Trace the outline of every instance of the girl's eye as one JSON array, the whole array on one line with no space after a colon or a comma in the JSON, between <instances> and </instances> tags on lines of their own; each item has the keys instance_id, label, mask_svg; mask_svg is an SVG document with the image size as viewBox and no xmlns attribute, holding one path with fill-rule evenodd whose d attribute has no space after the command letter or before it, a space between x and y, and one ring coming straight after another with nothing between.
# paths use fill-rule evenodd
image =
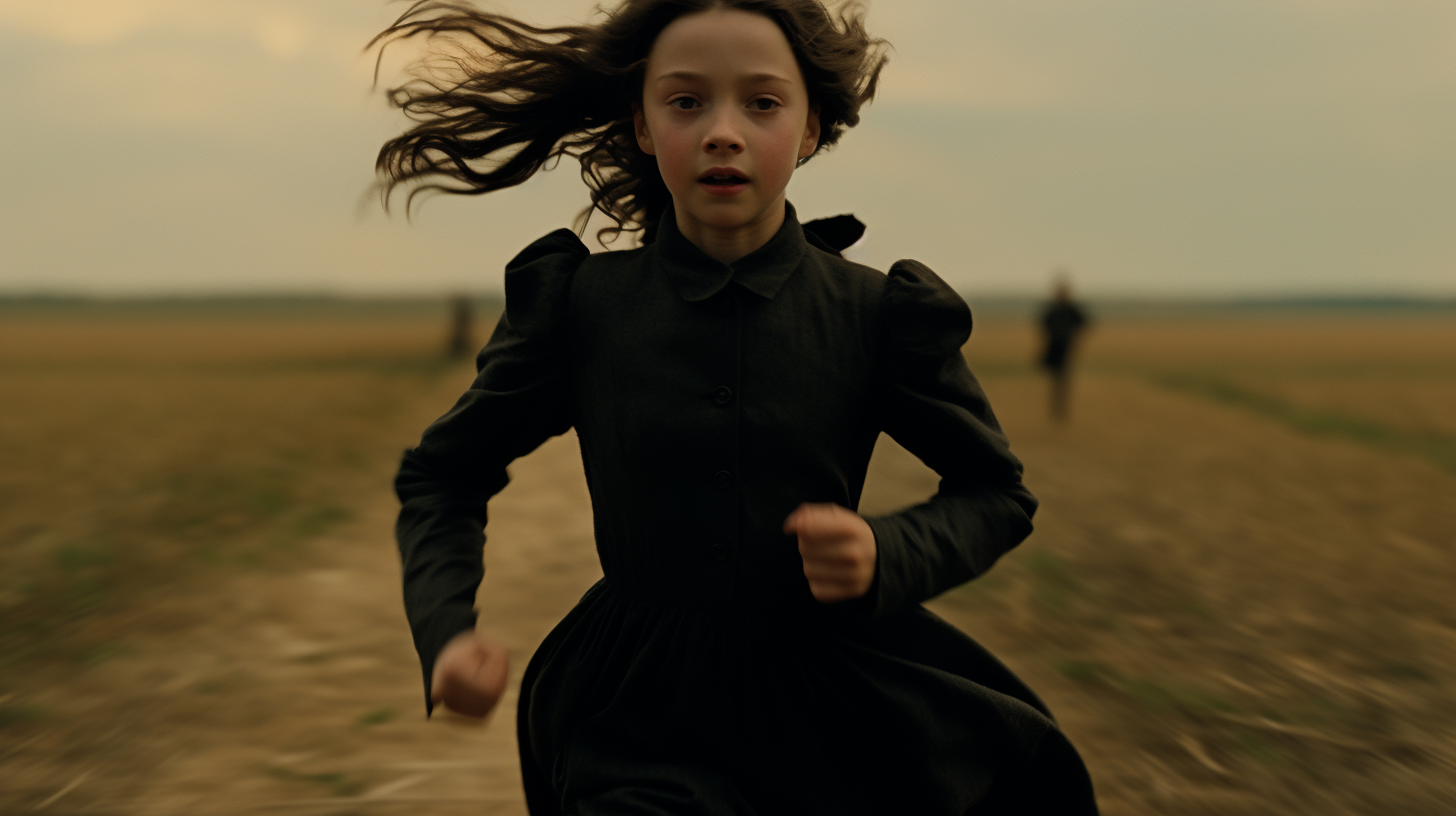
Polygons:
<instances>
[{"instance_id":1,"label":"girl's eye","mask_svg":"<svg viewBox=\"0 0 1456 816\"><path fill-rule=\"evenodd\" d=\"M678 97L672 99L667 102L668 106L681 110L689 110L698 107L698 101L690 97Z\"/></svg>"},{"instance_id":2,"label":"girl's eye","mask_svg":"<svg viewBox=\"0 0 1456 816\"><path fill-rule=\"evenodd\" d=\"M770 98L758 98L749 102L748 106L751 110L758 111L769 111L781 106L779 102Z\"/></svg>"}]
</instances>

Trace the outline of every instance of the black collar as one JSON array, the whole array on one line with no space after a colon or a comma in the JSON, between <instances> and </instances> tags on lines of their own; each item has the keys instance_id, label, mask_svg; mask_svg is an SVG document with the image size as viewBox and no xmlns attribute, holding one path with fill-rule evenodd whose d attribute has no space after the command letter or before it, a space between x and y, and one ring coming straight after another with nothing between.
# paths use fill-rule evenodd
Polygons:
<instances>
[{"instance_id":1,"label":"black collar","mask_svg":"<svg viewBox=\"0 0 1456 816\"><path fill-rule=\"evenodd\" d=\"M684 237L677 228L673 210L669 207L662 215L652 249L675 290L683 299L692 302L705 300L723 289L730 280L767 299L773 299L789 276L799 264L809 245L792 205L786 202L784 223L766 244L730 265L712 258Z\"/></svg>"}]
</instances>

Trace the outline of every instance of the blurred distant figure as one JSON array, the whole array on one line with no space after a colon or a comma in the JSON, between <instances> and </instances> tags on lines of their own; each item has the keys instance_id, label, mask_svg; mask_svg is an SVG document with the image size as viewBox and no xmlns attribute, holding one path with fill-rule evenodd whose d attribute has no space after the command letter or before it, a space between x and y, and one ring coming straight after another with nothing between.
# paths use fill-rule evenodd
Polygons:
<instances>
[{"instance_id":1,"label":"blurred distant figure","mask_svg":"<svg viewBox=\"0 0 1456 816\"><path fill-rule=\"evenodd\" d=\"M460 359L470 354L472 350L472 315L469 300L465 295L456 295L451 300L450 326L447 341L447 356L452 359Z\"/></svg>"},{"instance_id":2,"label":"blurred distant figure","mask_svg":"<svg viewBox=\"0 0 1456 816\"><path fill-rule=\"evenodd\" d=\"M1051 380L1051 396L1050 409L1053 420L1060 422L1066 421L1068 412L1070 359L1077 337L1084 329L1088 321L1086 314L1071 298L1070 287L1065 279L1059 279L1055 285L1053 299L1042 312L1040 323L1044 335L1045 345L1040 364L1049 372Z\"/></svg>"}]
</instances>

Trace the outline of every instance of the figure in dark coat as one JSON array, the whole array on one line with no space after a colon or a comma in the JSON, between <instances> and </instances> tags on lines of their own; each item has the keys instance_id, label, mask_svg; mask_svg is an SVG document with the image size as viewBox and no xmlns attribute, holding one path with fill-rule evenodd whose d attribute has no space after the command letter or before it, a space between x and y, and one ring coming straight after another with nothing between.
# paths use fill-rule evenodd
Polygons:
<instances>
[{"instance_id":1,"label":"figure in dark coat","mask_svg":"<svg viewBox=\"0 0 1456 816\"><path fill-rule=\"evenodd\" d=\"M1048 371L1051 381L1050 413L1055 421L1064 422L1068 414L1070 361L1077 339L1088 323L1088 318L1084 310L1072 300L1069 285L1063 280L1056 284L1053 299L1042 312L1040 323L1045 342L1040 364Z\"/></svg>"},{"instance_id":2,"label":"figure in dark coat","mask_svg":"<svg viewBox=\"0 0 1456 816\"><path fill-rule=\"evenodd\" d=\"M450 299L450 314L446 348L447 356L451 359L463 359L472 352L472 312L469 300L465 295L456 295Z\"/></svg>"}]
</instances>

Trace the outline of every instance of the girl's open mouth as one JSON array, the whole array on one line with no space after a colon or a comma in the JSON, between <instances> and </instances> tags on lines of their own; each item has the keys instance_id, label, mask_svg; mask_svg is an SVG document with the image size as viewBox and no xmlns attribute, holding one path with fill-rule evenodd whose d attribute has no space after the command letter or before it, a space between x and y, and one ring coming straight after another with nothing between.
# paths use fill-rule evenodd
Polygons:
<instances>
[{"instance_id":1,"label":"girl's open mouth","mask_svg":"<svg viewBox=\"0 0 1456 816\"><path fill-rule=\"evenodd\" d=\"M726 187L746 184L748 180L744 177L736 174L709 174L700 178L700 182L711 186L720 187Z\"/></svg>"},{"instance_id":2,"label":"girl's open mouth","mask_svg":"<svg viewBox=\"0 0 1456 816\"><path fill-rule=\"evenodd\" d=\"M748 180L745 176L731 168L713 168L699 178L699 182L710 195L725 196L731 196L739 194L747 189Z\"/></svg>"}]
</instances>

